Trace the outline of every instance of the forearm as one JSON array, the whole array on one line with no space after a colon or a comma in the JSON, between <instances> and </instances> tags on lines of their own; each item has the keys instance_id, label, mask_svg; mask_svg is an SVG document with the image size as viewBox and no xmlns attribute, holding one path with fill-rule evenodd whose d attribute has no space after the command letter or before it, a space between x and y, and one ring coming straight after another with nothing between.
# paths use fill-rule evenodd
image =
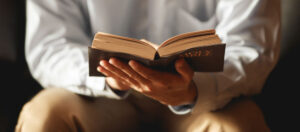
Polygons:
<instances>
[{"instance_id":1,"label":"forearm","mask_svg":"<svg viewBox=\"0 0 300 132\"><path fill-rule=\"evenodd\" d=\"M92 96L109 96L112 94L105 87L105 82L104 78L97 78L89 77L88 72L88 54L87 47L91 42L88 28L89 23L86 23L84 15L79 4L73 1L55 1L51 2L47 1L31 0L27 0L27 18L26 41L26 59L31 72L34 78L45 88L52 87L66 88L76 93Z\"/></svg>"}]
</instances>

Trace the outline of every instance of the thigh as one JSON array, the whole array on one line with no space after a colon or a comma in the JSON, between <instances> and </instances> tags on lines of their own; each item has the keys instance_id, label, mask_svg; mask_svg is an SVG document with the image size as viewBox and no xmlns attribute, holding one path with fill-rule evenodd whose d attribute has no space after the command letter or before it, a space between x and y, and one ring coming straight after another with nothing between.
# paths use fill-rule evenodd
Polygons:
<instances>
[{"instance_id":1,"label":"thigh","mask_svg":"<svg viewBox=\"0 0 300 132\"><path fill-rule=\"evenodd\" d=\"M266 132L270 131L265 122L264 117L260 109L252 100L248 99L239 99L228 104L225 108L212 112L203 113L199 114L193 113L186 115L175 115L169 114L167 117L167 123L168 121L167 130L174 132L183 132L181 131L190 132L228 132Z\"/></svg>"},{"instance_id":2,"label":"thigh","mask_svg":"<svg viewBox=\"0 0 300 132\"><path fill-rule=\"evenodd\" d=\"M134 131L137 124L137 112L127 100L118 100L110 99L102 97L96 98L92 98L78 95L63 89L54 88L50 88L42 91L24 106L21 112L18 123L16 129L18 131L59 131L108 131L112 132L125 131Z\"/></svg>"}]
</instances>

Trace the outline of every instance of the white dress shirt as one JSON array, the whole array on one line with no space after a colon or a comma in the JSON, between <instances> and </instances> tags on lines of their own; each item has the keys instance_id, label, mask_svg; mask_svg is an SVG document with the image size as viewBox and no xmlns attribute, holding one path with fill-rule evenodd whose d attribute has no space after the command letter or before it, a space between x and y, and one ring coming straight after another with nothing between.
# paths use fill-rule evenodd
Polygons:
<instances>
[{"instance_id":1,"label":"white dress shirt","mask_svg":"<svg viewBox=\"0 0 300 132\"><path fill-rule=\"evenodd\" d=\"M260 92L265 80L277 61L279 55L280 17L280 0L28 0L27 7L26 58L31 72L34 78L38 80L41 85L46 88L55 87L65 88L79 94L97 97L98 96L104 96L112 98L121 98L105 85L105 77L89 77L88 72L88 57L87 47L91 45L94 34L99 31L139 39L143 38L158 44L172 36L187 32L208 29L216 29L216 31L226 45L224 71L216 73L208 73L196 72L193 79L197 87L198 93L192 112L204 112L214 110L222 107L230 101L233 97L256 94ZM188 109L177 113L182 114L190 112L192 109ZM169 107L175 112L175 108Z\"/></svg>"}]
</instances>

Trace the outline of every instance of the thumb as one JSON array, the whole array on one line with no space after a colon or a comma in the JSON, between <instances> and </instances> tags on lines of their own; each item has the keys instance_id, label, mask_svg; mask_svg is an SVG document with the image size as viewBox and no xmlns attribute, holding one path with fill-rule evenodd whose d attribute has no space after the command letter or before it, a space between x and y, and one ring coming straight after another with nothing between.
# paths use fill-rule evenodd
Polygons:
<instances>
[{"instance_id":1,"label":"thumb","mask_svg":"<svg viewBox=\"0 0 300 132\"><path fill-rule=\"evenodd\" d=\"M192 78L194 74L194 72L187 62L183 59L178 59L177 61L176 59L175 66L176 70L182 77L185 81L190 82L188 81L192 80Z\"/></svg>"}]
</instances>

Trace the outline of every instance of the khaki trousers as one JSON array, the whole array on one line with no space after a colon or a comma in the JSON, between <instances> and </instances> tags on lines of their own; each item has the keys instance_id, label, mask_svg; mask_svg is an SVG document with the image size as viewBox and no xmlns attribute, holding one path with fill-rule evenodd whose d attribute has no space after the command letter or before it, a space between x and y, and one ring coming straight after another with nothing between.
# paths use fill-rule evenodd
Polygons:
<instances>
[{"instance_id":1,"label":"khaki trousers","mask_svg":"<svg viewBox=\"0 0 300 132\"><path fill-rule=\"evenodd\" d=\"M159 103L140 94L136 93L131 94L127 99L123 100L108 99L103 97L99 98L91 98L78 95L63 89L53 88L43 90L35 96L32 100L25 104L20 114L16 128L16 132L134 132L138 131L145 132L156 132L161 131L168 132L266 132L270 131L265 122L261 111L257 105L252 101L248 99L243 99L231 103L223 109L213 112L198 114L176 115L171 112L167 107Z\"/></svg>"}]
</instances>

